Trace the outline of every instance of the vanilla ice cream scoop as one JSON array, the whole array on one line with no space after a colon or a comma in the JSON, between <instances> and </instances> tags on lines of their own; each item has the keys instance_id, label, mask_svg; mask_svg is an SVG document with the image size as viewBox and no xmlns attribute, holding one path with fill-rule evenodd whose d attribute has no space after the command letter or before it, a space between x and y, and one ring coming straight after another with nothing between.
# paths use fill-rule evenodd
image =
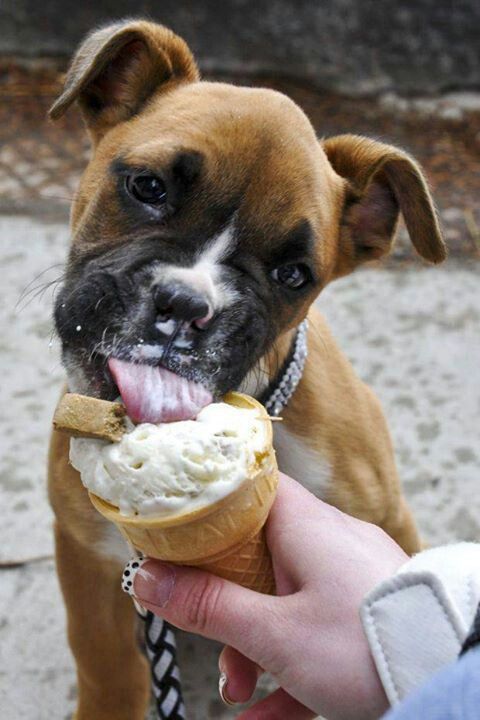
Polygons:
<instances>
[{"instance_id":1,"label":"vanilla ice cream scoop","mask_svg":"<svg viewBox=\"0 0 480 720\"><path fill-rule=\"evenodd\" d=\"M265 423L254 408L240 408L224 403L213 403L202 409L195 420L156 424L142 423L125 433L118 442L111 443L102 440L72 437L70 445L70 459L74 467L80 472L83 484L94 494L117 507L123 516L146 515L162 516L188 512L213 503L234 491L247 477L256 460L256 454L263 453L269 441Z\"/></svg>"}]
</instances>

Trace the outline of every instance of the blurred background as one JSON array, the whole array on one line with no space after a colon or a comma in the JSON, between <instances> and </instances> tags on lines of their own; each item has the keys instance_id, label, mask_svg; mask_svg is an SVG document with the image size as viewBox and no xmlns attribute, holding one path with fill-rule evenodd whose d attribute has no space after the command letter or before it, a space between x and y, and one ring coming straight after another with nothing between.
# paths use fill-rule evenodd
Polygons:
<instances>
[{"instance_id":1,"label":"blurred background","mask_svg":"<svg viewBox=\"0 0 480 720\"><path fill-rule=\"evenodd\" d=\"M160 3L104 0L84 4L70 0L2 0L0 9L0 288L4 325L0 339L1 384L0 559L0 706L5 720L68 718L74 706L75 681L72 661L66 645L63 609L52 560L51 515L46 498L45 467L50 420L63 377L51 321L51 304L68 245L68 207L90 150L76 110L55 126L45 120L46 111L59 91L69 56L84 34L97 24L127 16L145 16L165 24L187 39L206 78L277 88L292 97L308 114L320 136L349 132L362 133L406 148L423 164L434 192L451 257L441 268L427 268L413 252L402 228L394 254L384 263L363 270L330 286L317 302L359 374L379 395L390 425L404 488L426 541L433 544L459 539L480 540L480 451L477 440L480 403L480 306L478 276L480 249L480 3L476 0L325 0L315 3L304 0L164 0ZM191 720L233 718L216 698L216 649L181 639L181 659Z\"/></svg>"}]
</instances>

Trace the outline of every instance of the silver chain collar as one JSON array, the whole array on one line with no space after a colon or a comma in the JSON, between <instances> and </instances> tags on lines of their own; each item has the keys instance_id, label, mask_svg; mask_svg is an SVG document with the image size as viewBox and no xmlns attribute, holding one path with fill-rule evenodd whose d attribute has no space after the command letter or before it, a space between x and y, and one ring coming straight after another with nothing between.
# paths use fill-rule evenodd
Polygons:
<instances>
[{"instance_id":1,"label":"silver chain collar","mask_svg":"<svg viewBox=\"0 0 480 720\"><path fill-rule=\"evenodd\" d=\"M276 387L265 403L265 408L269 414L276 417L288 403L300 381L303 373L308 351L307 337L308 329L308 321L306 318L298 327L294 343L293 354L292 359L285 370Z\"/></svg>"}]
</instances>

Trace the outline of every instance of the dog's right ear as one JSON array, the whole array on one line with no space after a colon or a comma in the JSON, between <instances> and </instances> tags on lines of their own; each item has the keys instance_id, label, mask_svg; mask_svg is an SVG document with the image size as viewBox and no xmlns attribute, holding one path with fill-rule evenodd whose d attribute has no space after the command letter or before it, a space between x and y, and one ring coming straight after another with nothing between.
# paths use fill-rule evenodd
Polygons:
<instances>
[{"instance_id":1,"label":"dog's right ear","mask_svg":"<svg viewBox=\"0 0 480 720\"><path fill-rule=\"evenodd\" d=\"M54 120L62 116L74 101L78 101L88 128L95 143L110 128L136 114L154 93L180 82L191 82L199 79L199 73L192 54L184 41L167 28L154 23L139 20L119 22L97 30L87 36L78 49L68 70L63 92L50 109L49 116Z\"/></svg>"}]
</instances>

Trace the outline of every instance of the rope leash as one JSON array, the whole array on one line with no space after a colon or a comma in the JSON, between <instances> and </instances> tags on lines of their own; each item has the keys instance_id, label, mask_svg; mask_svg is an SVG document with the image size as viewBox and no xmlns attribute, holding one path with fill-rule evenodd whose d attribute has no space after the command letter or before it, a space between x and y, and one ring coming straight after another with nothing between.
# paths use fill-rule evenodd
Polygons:
<instances>
[{"instance_id":1,"label":"rope leash","mask_svg":"<svg viewBox=\"0 0 480 720\"><path fill-rule=\"evenodd\" d=\"M167 622L147 611L146 616L140 616L145 625L145 639L147 655L151 670L151 682L157 713L159 720L186 720L185 708L182 695L179 669L176 656L176 645L174 632L172 628Z\"/></svg>"},{"instance_id":2,"label":"rope leash","mask_svg":"<svg viewBox=\"0 0 480 720\"><path fill-rule=\"evenodd\" d=\"M146 652L150 667L151 677L151 685L155 703L158 720L186 720L185 707L182 694L180 675L176 653L176 644L174 630L171 625L144 608L132 597L139 618L144 624L144 635ZM141 560L144 556L125 538L132 560Z\"/></svg>"}]
</instances>

